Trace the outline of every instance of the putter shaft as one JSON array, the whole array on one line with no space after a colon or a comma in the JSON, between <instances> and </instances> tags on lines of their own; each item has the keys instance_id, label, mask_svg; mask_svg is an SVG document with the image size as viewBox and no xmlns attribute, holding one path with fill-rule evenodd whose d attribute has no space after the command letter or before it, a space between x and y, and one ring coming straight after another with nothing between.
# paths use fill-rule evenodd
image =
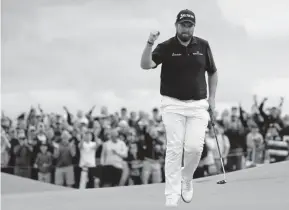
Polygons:
<instances>
[{"instance_id":1,"label":"putter shaft","mask_svg":"<svg viewBox=\"0 0 289 210\"><path fill-rule=\"evenodd\" d=\"M222 168L223 172L224 179L223 180L218 182L218 183L221 182L222 182L222 184L226 183L226 176L224 167L223 158L221 153L219 144L216 131L215 127L215 123L213 115L211 108L209 108L209 112L211 120L212 127L214 132L216 143L217 141L217 145L220 158Z\"/></svg>"}]
</instances>

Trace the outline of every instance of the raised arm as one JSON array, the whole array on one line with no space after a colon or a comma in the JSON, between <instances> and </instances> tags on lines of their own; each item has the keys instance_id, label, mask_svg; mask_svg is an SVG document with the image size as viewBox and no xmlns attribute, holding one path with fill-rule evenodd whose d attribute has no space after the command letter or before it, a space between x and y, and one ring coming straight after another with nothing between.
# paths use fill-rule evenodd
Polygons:
<instances>
[{"instance_id":1,"label":"raised arm","mask_svg":"<svg viewBox=\"0 0 289 210\"><path fill-rule=\"evenodd\" d=\"M70 126L74 125L73 124L72 122L72 118L71 114L66 106L63 107L63 108L65 111L67 115L67 121Z\"/></svg>"},{"instance_id":2,"label":"raised arm","mask_svg":"<svg viewBox=\"0 0 289 210\"><path fill-rule=\"evenodd\" d=\"M268 98L264 98L259 107L259 111L261 115L265 121L268 120L268 115L264 112L263 108L264 110L264 106L265 102L269 99Z\"/></svg>"},{"instance_id":3,"label":"raised arm","mask_svg":"<svg viewBox=\"0 0 289 210\"><path fill-rule=\"evenodd\" d=\"M240 102L239 104L239 110L240 116L240 120L242 124L245 128L248 128L248 124L244 117L244 113L246 112L242 109L242 106Z\"/></svg>"},{"instance_id":4,"label":"raised arm","mask_svg":"<svg viewBox=\"0 0 289 210\"><path fill-rule=\"evenodd\" d=\"M91 118L91 116L96 106L94 105L86 114L87 119L88 118Z\"/></svg>"},{"instance_id":5,"label":"raised arm","mask_svg":"<svg viewBox=\"0 0 289 210\"><path fill-rule=\"evenodd\" d=\"M159 35L159 32L155 33L151 33L143 51L140 65L142 69L148 70L154 68L155 68L161 63L162 63L164 53L163 52L163 48L161 44L158 45L154 51L152 50L153 46Z\"/></svg>"}]
</instances>

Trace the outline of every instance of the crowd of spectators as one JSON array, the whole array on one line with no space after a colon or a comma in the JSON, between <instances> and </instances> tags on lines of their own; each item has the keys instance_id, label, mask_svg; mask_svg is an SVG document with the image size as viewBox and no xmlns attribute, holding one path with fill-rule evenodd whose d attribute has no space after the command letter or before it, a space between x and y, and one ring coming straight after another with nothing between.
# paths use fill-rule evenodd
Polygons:
<instances>
[{"instance_id":1,"label":"crowd of spectators","mask_svg":"<svg viewBox=\"0 0 289 210\"><path fill-rule=\"evenodd\" d=\"M46 113L40 106L36 108L32 107L28 113L23 113L13 120L2 111L1 122L1 171L7 173L44 182L76 188L90 188L135 185L164 182L164 166L166 143L165 127L162 122L160 111L156 108L150 113L129 111L124 107L118 112L111 114L105 106L101 108L100 115L93 116L94 106L87 114L79 111L74 115L64 106L64 114ZM267 98L258 103L255 95L251 111L246 112L240 105L229 110L224 110L221 114L215 113L216 122L215 126L218 140L225 165L226 171L233 171L265 164L288 160L289 142L289 115L282 114L283 97L279 106L263 109ZM205 142L202 157L194 178L214 175L222 172L219 154L213 128L209 122L205 138Z\"/></svg>"}]
</instances>

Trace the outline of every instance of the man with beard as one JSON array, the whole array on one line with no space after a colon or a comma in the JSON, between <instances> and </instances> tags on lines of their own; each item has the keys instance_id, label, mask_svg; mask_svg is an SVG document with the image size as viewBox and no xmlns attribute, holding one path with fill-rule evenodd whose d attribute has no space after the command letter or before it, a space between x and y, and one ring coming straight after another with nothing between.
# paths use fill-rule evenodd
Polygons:
<instances>
[{"instance_id":1,"label":"man with beard","mask_svg":"<svg viewBox=\"0 0 289 210\"><path fill-rule=\"evenodd\" d=\"M195 14L189 10L183 10L178 13L175 24L176 30L176 35L161 43L152 51L152 48L160 33L159 32L150 34L141 58L141 68L147 70L156 68L160 64L162 64L161 73L161 82L160 93L162 96L161 106L162 116L166 131L167 141L165 163L165 171L166 183L165 188L166 206L178 206L180 196L186 202L191 202L193 195L193 175L199 163L203 148L205 133L208 124L209 118L208 110L209 106L214 112L215 100L215 96L218 78L217 71L209 44L206 40L194 36L195 20ZM184 164L183 171L181 168L183 149L184 151ZM206 76L206 72L208 75L209 91L207 91ZM209 96L207 101L207 92L209 92Z\"/></svg>"}]
</instances>

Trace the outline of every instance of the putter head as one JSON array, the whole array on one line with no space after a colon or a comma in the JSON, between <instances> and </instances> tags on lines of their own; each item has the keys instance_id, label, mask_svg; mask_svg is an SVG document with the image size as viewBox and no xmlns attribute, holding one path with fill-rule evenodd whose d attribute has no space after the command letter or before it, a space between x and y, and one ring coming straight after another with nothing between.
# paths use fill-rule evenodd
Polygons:
<instances>
[{"instance_id":1,"label":"putter head","mask_svg":"<svg viewBox=\"0 0 289 210\"><path fill-rule=\"evenodd\" d=\"M217 184L226 184L228 182L225 180L220 180L222 181L218 181Z\"/></svg>"}]
</instances>

